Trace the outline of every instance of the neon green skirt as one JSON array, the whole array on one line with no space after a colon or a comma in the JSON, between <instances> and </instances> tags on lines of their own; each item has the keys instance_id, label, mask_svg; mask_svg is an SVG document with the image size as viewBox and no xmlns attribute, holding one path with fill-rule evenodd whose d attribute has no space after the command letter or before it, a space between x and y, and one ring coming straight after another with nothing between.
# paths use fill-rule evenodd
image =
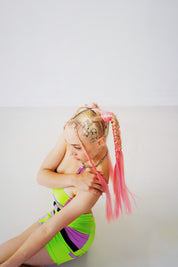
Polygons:
<instances>
[{"instance_id":1,"label":"neon green skirt","mask_svg":"<svg viewBox=\"0 0 178 267\"><path fill-rule=\"evenodd\" d=\"M87 252L93 242L95 235L95 219L92 214L93 213L89 213L87 214L83 214L76 219L66 227L64 228L65 232L71 241L75 242L75 245L77 245L77 250L72 249L71 246L64 238L63 232L61 231L56 234L49 243L48 242L45 246L50 256L57 265L59 265L67 261L77 258ZM57 213L57 209L54 209L41 218L39 218L39 221L41 225Z\"/></svg>"}]
</instances>

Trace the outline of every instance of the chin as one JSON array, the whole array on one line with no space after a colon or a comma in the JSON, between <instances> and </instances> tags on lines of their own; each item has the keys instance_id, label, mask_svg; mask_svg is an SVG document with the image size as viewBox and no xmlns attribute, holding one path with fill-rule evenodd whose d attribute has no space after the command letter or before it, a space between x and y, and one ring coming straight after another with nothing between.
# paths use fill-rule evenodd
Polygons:
<instances>
[{"instance_id":1,"label":"chin","mask_svg":"<svg viewBox=\"0 0 178 267\"><path fill-rule=\"evenodd\" d=\"M77 160L80 161L80 159L76 157L73 157Z\"/></svg>"}]
</instances>

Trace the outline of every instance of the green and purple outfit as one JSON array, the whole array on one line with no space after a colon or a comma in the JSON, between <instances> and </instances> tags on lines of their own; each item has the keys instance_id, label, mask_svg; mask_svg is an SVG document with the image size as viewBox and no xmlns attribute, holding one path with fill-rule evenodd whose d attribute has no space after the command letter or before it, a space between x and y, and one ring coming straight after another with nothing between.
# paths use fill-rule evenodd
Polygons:
<instances>
[{"instance_id":1,"label":"green and purple outfit","mask_svg":"<svg viewBox=\"0 0 178 267\"><path fill-rule=\"evenodd\" d=\"M67 261L71 260L80 256L87 252L91 245L94 239L95 235L95 219L92 213L86 213L88 214L83 214L76 219L67 226L65 227L52 238L50 242L48 242L45 246L49 254L55 263L59 265ZM72 199L66 193L62 187L58 189L52 189L53 193L54 201L53 206L54 204L54 209L41 218L39 218L40 225L42 224L55 215L60 210L57 204L62 207L66 206ZM82 171L84 167L82 165L77 172L78 174Z\"/></svg>"}]
</instances>

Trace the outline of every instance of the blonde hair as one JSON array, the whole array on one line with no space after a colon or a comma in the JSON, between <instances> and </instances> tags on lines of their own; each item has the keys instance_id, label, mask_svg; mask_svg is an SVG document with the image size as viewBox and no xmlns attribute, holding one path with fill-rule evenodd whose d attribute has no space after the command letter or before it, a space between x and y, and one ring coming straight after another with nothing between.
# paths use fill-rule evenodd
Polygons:
<instances>
[{"instance_id":1,"label":"blonde hair","mask_svg":"<svg viewBox=\"0 0 178 267\"><path fill-rule=\"evenodd\" d=\"M73 125L74 123L77 127L77 129L81 128L82 130L82 135L86 137L87 137L89 142L94 142L103 136L107 138L109 131L109 122L104 122L97 109L89 107L84 106L83 108L83 106L79 108L78 109L72 117L67 123L69 125ZM100 108L99 107L96 103L95 106L96 107Z\"/></svg>"}]
</instances>

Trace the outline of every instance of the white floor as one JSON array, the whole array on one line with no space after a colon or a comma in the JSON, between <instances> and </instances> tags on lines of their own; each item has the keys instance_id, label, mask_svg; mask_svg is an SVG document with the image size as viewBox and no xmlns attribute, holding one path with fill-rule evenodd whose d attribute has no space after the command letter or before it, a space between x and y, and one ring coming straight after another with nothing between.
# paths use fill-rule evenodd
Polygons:
<instances>
[{"instance_id":1,"label":"white floor","mask_svg":"<svg viewBox=\"0 0 178 267\"><path fill-rule=\"evenodd\" d=\"M118 266L127 267L158 267L177 266L178 258L178 210L177 206L178 200L178 170L177 166L178 152L178 107L111 108L106 108L115 112L120 123L125 165L125 177L128 188L139 197L136 208L133 207L133 215L121 215L119 220L108 224L105 217L105 197L101 198L93 209L96 220L96 237L88 253L79 258L60 266L73 267L114 267ZM63 123L71 116L75 109L53 108L0 108L0 148L1 161L0 176L0 206L1 212L0 231L0 244L20 233L40 217L52 208L52 196L51 189L40 186L36 181L36 175L41 163L56 141L62 129ZM112 159L114 164L113 138L110 131L108 142Z\"/></svg>"}]
</instances>

